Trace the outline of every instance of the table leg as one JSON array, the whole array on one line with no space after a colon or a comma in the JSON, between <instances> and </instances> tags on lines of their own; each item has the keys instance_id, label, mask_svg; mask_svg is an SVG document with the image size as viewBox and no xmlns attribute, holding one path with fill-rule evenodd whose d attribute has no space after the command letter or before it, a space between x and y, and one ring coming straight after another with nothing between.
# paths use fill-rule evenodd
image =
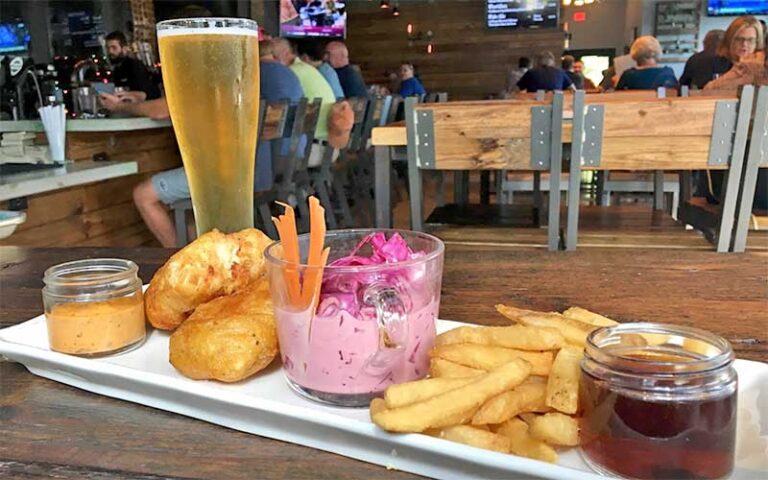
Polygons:
<instances>
[{"instance_id":1,"label":"table leg","mask_svg":"<svg viewBox=\"0 0 768 480\"><path fill-rule=\"evenodd\" d=\"M375 194L376 224L377 228L391 228L391 161L390 148L387 146L375 146Z\"/></svg>"},{"instance_id":2,"label":"table leg","mask_svg":"<svg viewBox=\"0 0 768 480\"><path fill-rule=\"evenodd\" d=\"M664 210L664 171L656 170L654 173L654 195L653 204L654 210Z\"/></svg>"},{"instance_id":3,"label":"table leg","mask_svg":"<svg viewBox=\"0 0 768 480\"><path fill-rule=\"evenodd\" d=\"M480 181L480 200L481 204L486 205L490 204L490 171L482 171Z\"/></svg>"}]
</instances>

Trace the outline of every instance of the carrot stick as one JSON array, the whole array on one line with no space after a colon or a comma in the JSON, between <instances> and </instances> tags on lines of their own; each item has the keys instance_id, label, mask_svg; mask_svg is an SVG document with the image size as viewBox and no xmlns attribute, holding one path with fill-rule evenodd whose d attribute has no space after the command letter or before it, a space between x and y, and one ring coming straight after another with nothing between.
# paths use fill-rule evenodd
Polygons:
<instances>
[{"instance_id":1,"label":"carrot stick","mask_svg":"<svg viewBox=\"0 0 768 480\"><path fill-rule=\"evenodd\" d=\"M322 268L326 263L322 261L323 253L324 239L326 234L325 213L317 198L313 196L309 198L310 222L310 236L308 258L307 264L309 269L304 276L304 282L302 292L302 305L312 305L316 292L316 284L321 283L322 277Z\"/></svg>"},{"instance_id":2,"label":"carrot stick","mask_svg":"<svg viewBox=\"0 0 768 480\"><path fill-rule=\"evenodd\" d=\"M295 219L295 212L291 206L283 203L277 203L285 208L285 214L281 215L278 219L273 218L281 240L283 245L284 259L289 264L284 272L290 300L293 305L297 305L301 300L299 277L297 267L300 263L298 238Z\"/></svg>"}]
</instances>

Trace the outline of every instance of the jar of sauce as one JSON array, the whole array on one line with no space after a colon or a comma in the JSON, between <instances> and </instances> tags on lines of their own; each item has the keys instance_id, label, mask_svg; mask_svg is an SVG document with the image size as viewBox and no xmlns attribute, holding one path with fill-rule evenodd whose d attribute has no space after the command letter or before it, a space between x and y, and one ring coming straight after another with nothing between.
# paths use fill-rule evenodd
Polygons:
<instances>
[{"instance_id":1,"label":"jar of sauce","mask_svg":"<svg viewBox=\"0 0 768 480\"><path fill-rule=\"evenodd\" d=\"M134 262L120 259L86 259L61 264L50 268L44 274L43 298L50 348L55 351L82 356L102 356L126 351L141 345L146 333L142 284L138 276L138 267Z\"/></svg>"},{"instance_id":2,"label":"jar of sauce","mask_svg":"<svg viewBox=\"0 0 768 480\"><path fill-rule=\"evenodd\" d=\"M728 476L733 467L736 435L737 395L737 375L733 367L734 353L729 343L721 337L699 329L681 326L649 323L634 323L599 329L591 333L587 340L582 368L579 401L582 418L581 433L582 455L591 467L602 474L641 479L719 479Z\"/></svg>"}]
</instances>

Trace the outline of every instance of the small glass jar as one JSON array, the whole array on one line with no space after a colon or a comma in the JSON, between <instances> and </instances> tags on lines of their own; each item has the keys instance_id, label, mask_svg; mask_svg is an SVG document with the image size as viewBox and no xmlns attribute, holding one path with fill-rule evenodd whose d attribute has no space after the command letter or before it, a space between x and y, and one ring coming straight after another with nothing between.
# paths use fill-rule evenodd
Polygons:
<instances>
[{"instance_id":1,"label":"small glass jar","mask_svg":"<svg viewBox=\"0 0 768 480\"><path fill-rule=\"evenodd\" d=\"M737 375L733 366L734 354L730 344L720 336L695 328L673 325L646 323L633 323L598 329L589 335L581 368L582 373L579 400L582 417L581 434L582 456L591 467L601 474L640 479L661 479L674 478L717 479L727 477L733 468L736 436L737 394Z\"/></svg>"},{"instance_id":2,"label":"small glass jar","mask_svg":"<svg viewBox=\"0 0 768 480\"><path fill-rule=\"evenodd\" d=\"M56 265L46 270L44 277L43 300L50 347L54 351L88 357L101 356L125 352L139 346L146 336L142 283L138 276L138 267L133 261L120 259L85 259Z\"/></svg>"}]
</instances>

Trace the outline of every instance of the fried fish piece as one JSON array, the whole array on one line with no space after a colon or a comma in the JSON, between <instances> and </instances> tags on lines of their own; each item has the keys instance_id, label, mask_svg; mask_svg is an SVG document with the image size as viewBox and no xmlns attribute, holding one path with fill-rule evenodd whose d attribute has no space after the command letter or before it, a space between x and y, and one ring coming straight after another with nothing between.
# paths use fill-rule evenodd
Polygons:
<instances>
[{"instance_id":1,"label":"fried fish piece","mask_svg":"<svg viewBox=\"0 0 768 480\"><path fill-rule=\"evenodd\" d=\"M268 366L278 353L278 342L268 282L259 281L232 295L220 297L199 306L194 312L170 337L169 362L182 374L193 379L212 379L224 382L237 382L250 376Z\"/></svg>"},{"instance_id":2,"label":"fried fish piece","mask_svg":"<svg viewBox=\"0 0 768 480\"><path fill-rule=\"evenodd\" d=\"M148 320L157 329L172 330L180 325L198 306L215 298L237 292L256 280L265 275L264 249L272 242L264 233L256 229L246 229L236 233L226 234L214 230L201 236L175 254L158 270L145 294L145 307Z\"/></svg>"}]
</instances>

